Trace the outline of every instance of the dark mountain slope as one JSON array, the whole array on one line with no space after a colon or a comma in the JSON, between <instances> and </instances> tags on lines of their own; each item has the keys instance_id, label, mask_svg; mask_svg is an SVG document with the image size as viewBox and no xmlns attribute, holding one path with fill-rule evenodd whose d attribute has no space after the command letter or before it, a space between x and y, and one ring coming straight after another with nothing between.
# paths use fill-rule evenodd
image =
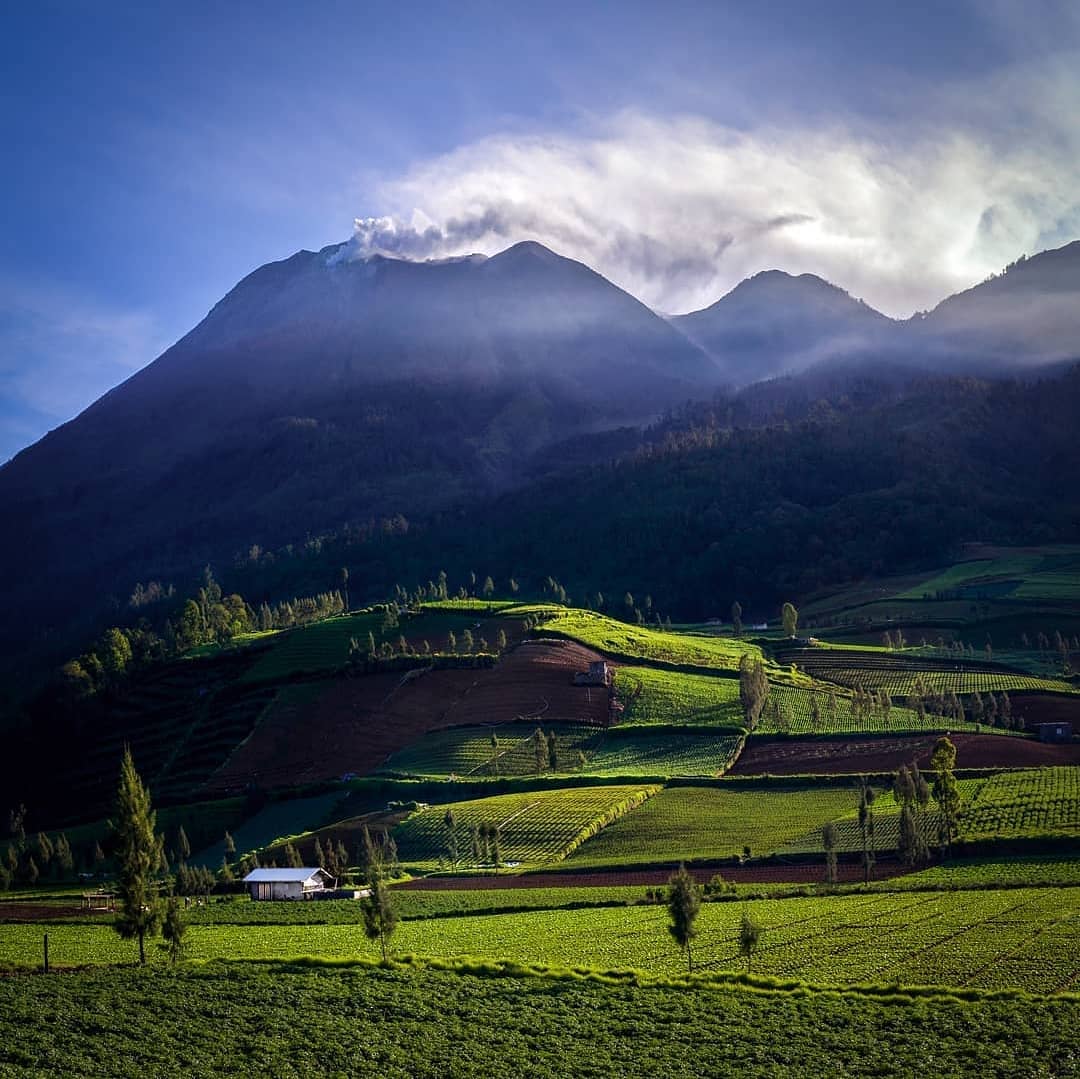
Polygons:
<instances>
[{"instance_id":1,"label":"dark mountain slope","mask_svg":"<svg viewBox=\"0 0 1080 1079\"><path fill-rule=\"evenodd\" d=\"M741 386L779 374L800 371L819 362L877 353L890 345L894 322L829 282L808 273L796 277L773 269L748 278L710 307L671 319L672 323L713 357L732 384Z\"/></svg>"},{"instance_id":2,"label":"dark mountain slope","mask_svg":"<svg viewBox=\"0 0 1080 1079\"><path fill-rule=\"evenodd\" d=\"M968 290L947 298L926 316L910 321L913 345L947 363L972 369L1012 368L1080 358L1080 240L1013 263L1006 271Z\"/></svg>"},{"instance_id":3,"label":"dark mountain slope","mask_svg":"<svg viewBox=\"0 0 1080 1079\"><path fill-rule=\"evenodd\" d=\"M174 579L206 561L222 562L253 541L273 546L349 522L402 512L419 513L514 485L536 449L561 438L654 418L666 407L709 391L717 376L710 360L663 320L590 269L528 242L493 257L420 264L381 258L350 262L345 246L297 255L253 272L216 306L202 323L145 369L0 469L0 499L8 525L0 542L10 612L19 612L0 641L24 640L29 625L42 633L67 624L79 608L70 601L128 592L138 578Z\"/></svg>"}]
</instances>

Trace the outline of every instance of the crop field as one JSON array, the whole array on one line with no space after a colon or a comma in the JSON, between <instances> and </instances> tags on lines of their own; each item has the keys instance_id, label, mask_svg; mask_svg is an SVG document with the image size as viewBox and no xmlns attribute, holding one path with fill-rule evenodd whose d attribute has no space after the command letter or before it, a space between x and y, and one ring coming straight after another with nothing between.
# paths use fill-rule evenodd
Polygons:
<instances>
[{"instance_id":1,"label":"crop field","mask_svg":"<svg viewBox=\"0 0 1080 1079\"><path fill-rule=\"evenodd\" d=\"M430 807L416 812L395 828L394 835L403 864L432 869L448 855L449 837L444 817L451 808L456 820L455 831L459 853L458 864L466 868L477 865L470 848L471 828L483 825L499 827L501 834L501 857L506 862L537 865L561 860L588 838L646 800L659 789L655 786L606 786L512 794Z\"/></svg>"},{"instance_id":2,"label":"crop field","mask_svg":"<svg viewBox=\"0 0 1080 1079\"><path fill-rule=\"evenodd\" d=\"M920 888L982 888L1000 886L1005 887L1080 886L1080 858L1045 855L1005 859L979 859L950 861L892 879L888 883L889 889Z\"/></svg>"},{"instance_id":3,"label":"crop field","mask_svg":"<svg viewBox=\"0 0 1080 1079\"><path fill-rule=\"evenodd\" d=\"M740 748L741 738L736 734L689 732L675 728L650 730L633 728L601 729L578 725L553 725L541 728L545 735L555 735L557 772L570 774L670 776L675 775L718 775L728 767ZM475 777L521 776L538 774L534 724L513 724L488 728L458 728L432 733L387 761L384 772L422 776L453 775ZM541 762L541 772L550 771L546 755ZM492 746L492 734L497 740L497 746Z\"/></svg>"},{"instance_id":4,"label":"crop field","mask_svg":"<svg viewBox=\"0 0 1080 1079\"><path fill-rule=\"evenodd\" d=\"M320 966L286 962L270 964L216 963L145 975L135 970L93 971L72 977L0 979L0 1070L6 1075L163 1075L236 1076L238 1060L252 1073L281 1074L284 1061L296 1075L334 1073L418 1079L465 1075L527 1075L536 1079L563 1079L578 1061L577 1074L620 1077L643 1070L659 1079L700 1075L836 1075L903 1079L924 1072L931 1052L934 1074L994 1079L1069 1075L1080 1051L1080 1003L1065 997L1035 1003L1022 999L876 999L864 994L757 992L581 979L569 974L549 977L463 964L460 970Z\"/></svg>"},{"instance_id":5,"label":"crop field","mask_svg":"<svg viewBox=\"0 0 1080 1079\"><path fill-rule=\"evenodd\" d=\"M747 845L755 856L765 854L806 833L810 825L820 826L854 807L858 798L851 784L807 789L779 788L755 790L723 785L711 787L669 787L582 846L567 860L568 867L595 867L652 864L668 865L681 860L723 859L741 854Z\"/></svg>"},{"instance_id":6,"label":"crop field","mask_svg":"<svg viewBox=\"0 0 1080 1079\"><path fill-rule=\"evenodd\" d=\"M323 672L336 670L346 663L350 638L365 641L370 630L379 635L382 616L371 611L326 619L293 629L279 635L244 675L244 681L255 682L283 680L299 672Z\"/></svg>"},{"instance_id":7,"label":"crop field","mask_svg":"<svg viewBox=\"0 0 1080 1079\"><path fill-rule=\"evenodd\" d=\"M821 667L814 670L815 677L853 687L860 686L874 692L884 691L892 697L909 696L917 691L919 680L933 692L963 695L976 693L1025 692L1076 693L1075 687L1061 680L1047 679L1021 674L1009 674L994 672L977 672L901 671L863 667Z\"/></svg>"},{"instance_id":8,"label":"crop field","mask_svg":"<svg viewBox=\"0 0 1080 1079\"><path fill-rule=\"evenodd\" d=\"M760 648L743 641L712 636L692 636L631 625L590 611L565 608L542 624L540 633L566 636L614 657L635 658L673 664L737 672L741 656L748 653L760 657Z\"/></svg>"},{"instance_id":9,"label":"crop field","mask_svg":"<svg viewBox=\"0 0 1080 1079\"><path fill-rule=\"evenodd\" d=\"M1034 770L1001 772L988 779L975 796L965 806L961 823L961 836L970 839L998 836L1017 836L1059 834L1080 834L1080 767L1063 766Z\"/></svg>"},{"instance_id":10,"label":"crop field","mask_svg":"<svg viewBox=\"0 0 1080 1079\"><path fill-rule=\"evenodd\" d=\"M793 734L902 732L924 730L977 730L976 724L946 722L939 717L927 714L920 717L915 710L896 704L891 707L886 718L877 708L865 714L856 714L853 699L843 689L830 693L825 685L813 690L773 684L770 688L770 701L754 733L788 733ZM817 709L816 721L813 713L815 704Z\"/></svg>"},{"instance_id":11,"label":"crop field","mask_svg":"<svg viewBox=\"0 0 1080 1079\"><path fill-rule=\"evenodd\" d=\"M1075 599L1080 597L1080 548L1062 545L1040 549L1004 552L994 557L983 558L957 564L938 574L911 586L896 597L915 599L941 592L957 592L966 597L1002 595L1030 599ZM1003 592L995 586L1004 586Z\"/></svg>"},{"instance_id":12,"label":"crop field","mask_svg":"<svg viewBox=\"0 0 1080 1079\"><path fill-rule=\"evenodd\" d=\"M624 706L624 721L636 723L714 723L719 727L740 728L744 721L739 696L739 684L735 678L677 672L639 666L621 666L616 670L614 683L618 699Z\"/></svg>"},{"instance_id":13,"label":"crop field","mask_svg":"<svg viewBox=\"0 0 1080 1079\"><path fill-rule=\"evenodd\" d=\"M838 986L866 983L936 984L987 989L1019 988L1043 994L1080 986L1080 888L865 894L814 898L754 900L750 908L765 933L751 964L756 973ZM685 969L685 960L666 933L667 913L663 906L637 906L426 919L401 923L394 938L395 950L440 956L481 955L549 965L634 968L670 974ZM189 931L192 958L281 958L298 955L338 956L374 955L376 948L356 925L195 925ZM120 939L109 925L49 925L50 953L57 966L131 961L136 945ZM738 971L745 965L736 948L741 903L706 903L701 910L695 963L703 971ZM6 925L0 943L0 966L31 966L39 962L41 940L39 925Z\"/></svg>"},{"instance_id":14,"label":"crop field","mask_svg":"<svg viewBox=\"0 0 1080 1079\"><path fill-rule=\"evenodd\" d=\"M929 769L931 755L939 735L927 733L920 735L899 735L892 737L817 738L813 737L772 739L755 735L747 744L731 771L736 775L846 774L891 772L914 761L923 769ZM1067 764L1080 765L1080 745L1043 743L1029 737L966 733L954 725L949 735L957 748L959 766L965 768L1027 768Z\"/></svg>"}]
</instances>

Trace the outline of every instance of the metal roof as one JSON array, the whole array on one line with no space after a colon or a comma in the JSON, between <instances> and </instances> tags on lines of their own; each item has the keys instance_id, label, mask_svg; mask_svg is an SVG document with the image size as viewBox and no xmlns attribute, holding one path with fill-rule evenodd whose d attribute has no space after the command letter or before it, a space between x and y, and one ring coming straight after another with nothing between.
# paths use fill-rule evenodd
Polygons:
<instances>
[{"instance_id":1,"label":"metal roof","mask_svg":"<svg viewBox=\"0 0 1080 1079\"><path fill-rule=\"evenodd\" d=\"M275 882L279 883L292 882L305 882L317 874L330 875L318 867L302 867L300 868L259 868L252 871L244 878L243 883L264 883Z\"/></svg>"}]
</instances>

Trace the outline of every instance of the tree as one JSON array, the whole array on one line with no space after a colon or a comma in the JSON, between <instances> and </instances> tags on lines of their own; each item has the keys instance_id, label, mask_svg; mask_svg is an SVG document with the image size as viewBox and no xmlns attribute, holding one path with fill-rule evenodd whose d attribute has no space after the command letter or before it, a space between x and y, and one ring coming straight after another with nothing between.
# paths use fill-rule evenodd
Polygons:
<instances>
[{"instance_id":1,"label":"tree","mask_svg":"<svg viewBox=\"0 0 1080 1079\"><path fill-rule=\"evenodd\" d=\"M178 830L177 843L177 853L181 861L185 862L191 857L191 849L190 842L183 826L181 825Z\"/></svg>"},{"instance_id":2,"label":"tree","mask_svg":"<svg viewBox=\"0 0 1080 1079\"><path fill-rule=\"evenodd\" d=\"M785 636L790 637L794 637L796 633L798 620L798 611L791 602L785 602L782 608L782 613L781 617Z\"/></svg>"},{"instance_id":3,"label":"tree","mask_svg":"<svg viewBox=\"0 0 1080 1079\"><path fill-rule=\"evenodd\" d=\"M553 730L547 734L547 748L548 766L553 772L558 770L558 749L556 732Z\"/></svg>"},{"instance_id":4,"label":"tree","mask_svg":"<svg viewBox=\"0 0 1080 1079\"><path fill-rule=\"evenodd\" d=\"M227 829L224 834L224 852L226 856L230 856L235 855L236 851L235 841Z\"/></svg>"},{"instance_id":5,"label":"tree","mask_svg":"<svg viewBox=\"0 0 1080 1079\"><path fill-rule=\"evenodd\" d=\"M365 934L372 941L378 940L381 947L383 963L388 959L388 943L397 925L398 917L390 890L380 877L371 883L368 896L362 900L362 906Z\"/></svg>"},{"instance_id":6,"label":"tree","mask_svg":"<svg viewBox=\"0 0 1080 1079\"><path fill-rule=\"evenodd\" d=\"M744 906L741 916L738 941L739 951L746 959L746 970L749 974L752 955L759 945L764 932L763 927L752 918L748 906Z\"/></svg>"},{"instance_id":7,"label":"tree","mask_svg":"<svg viewBox=\"0 0 1080 1079\"><path fill-rule=\"evenodd\" d=\"M940 737L937 742L931 758L931 766L936 773L932 789L932 795L938 806L940 817L940 839L943 850L947 850L956 837L961 801L958 787L954 773L956 758L956 746L946 737Z\"/></svg>"},{"instance_id":8,"label":"tree","mask_svg":"<svg viewBox=\"0 0 1080 1079\"><path fill-rule=\"evenodd\" d=\"M752 731L757 725L768 698L768 681L762 661L758 658L753 658L747 653L742 656L739 663L740 681L740 697L747 728Z\"/></svg>"},{"instance_id":9,"label":"tree","mask_svg":"<svg viewBox=\"0 0 1080 1079\"><path fill-rule=\"evenodd\" d=\"M547 743L542 729L538 726L533 733L534 754L536 774L539 775L543 772L548 759Z\"/></svg>"},{"instance_id":10,"label":"tree","mask_svg":"<svg viewBox=\"0 0 1080 1079\"><path fill-rule=\"evenodd\" d=\"M490 576L486 576L482 586L482 594L485 598L489 598L493 596L495 589L493 580Z\"/></svg>"},{"instance_id":11,"label":"tree","mask_svg":"<svg viewBox=\"0 0 1080 1079\"><path fill-rule=\"evenodd\" d=\"M862 846L862 859L864 871L864 883L869 883L871 872L875 863L873 803L876 799L876 791L866 783L866 777L860 777L860 797L858 809L858 817Z\"/></svg>"},{"instance_id":12,"label":"tree","mask_svg":"<svg viewBox=\"0 0 1080 1079\"><path fill-rule=\"evenodd\" d=\"M822 840L826 858L826 883L831 884L837 883L837 856L836 851L838 836L836 825L830 821L823 826L822 833Z\"/></svg>"},{"instance_id":13,"label":"tree","mask_svg":"<svg viewBox=\"0 0 1080 1079\"><path fill-rule=\"evenodd\" d=\"M508 643L506 634L504 629L500 628L497 637L497 648L500 653L505 651Z\"/></svg>"},{"instance_id":14,"label":"tree","mask_svg":"<svg viewBox=\"0 0 1080 1079\"><path fill-rule=\"evenodd\" d=\"M462 642L465 653L471 653L474 649L474 639L470 629L466 628L462 634Z\"/></svg>"},{"instance_id":15,"label":"tree","mask_svg":"<svg viewBox=\"0 0 1080 1079\"><path fill-rule=\"evenodd\" d=\"M453 631L449 631L447 637L447 651L452 654L456 654L457 650L457 640Z\"/></svg>"},{"instance_id":16,"label":"tree","mask_svg":"<svg viewBox=\"0 0 1080 1079\"><path fill-rule=\"evenodd\" d=\"M493 775L498 776L499 740L496 732L493 730L490 737L490 742L492 754L491 761L491 767Z\"/></svg>"},{"instance_id":17,"label":"tree","mask_svg":"<svg viewBox=\"0 0 1080 1079\"><path fill-rule=\"evenodd\" d=\"M186 947L184 939L187 929L187 922L178 896L173 895L167 900L162 928L163 947L167 954L171 963L175 964L182 959Z\"/></svg>"},{"instance_id":18,"label":"tree","mask_svg":"<svg viewBox=\"0 0 1080 1079\"><path fill-rule=\"evenodd\" d=\"M447 833L447 857L451 867L456 868L459 860L459 851L456 830L456 821L455 816L451 808L448 808L444 816L444 823Z\"/></svg>"},{"instance_id":19,"label":"tree","mask_svg":"<svg viewBox=\"0 0 1080 1079\"><path fill-rule=\"evenodd\" d=\"M688 964L688 970L692 972L692 942L698 933L696 922L701 907L701 887L686 869L684 864L680 864L678 871L669 878L667 904L670 918L669 932L680 948L685 951Z\"/></svg>"},{"instance_id":20,"label":"tree","mask_svg":"<svg viewBox=\"0 0 1080 1079\"><path fill-rule=\"evenodd\" d=\"M161 921L161 911L153 876L159 864L159 842L155 833L156 815L152 809L149 793L135 769L130 747L125 746L116 806L116 818L113 824L116 840L117 881L116 888L120 909L115 925L118 932L124 939L138 939L140 964L145 965L145 937L156 933Z\"/></svg>"},{"instance_id":21,"label":"tree","mask_svg":"<svg viewBox=\"0 0 1080 1079\"><path fill-rule=\"evenodd\" d=\"M734 636L741 637L743 631L742 614L742 608L740 602L736 601L732 603L731 612L731 617Z\"/></svg>"}]
</instances>

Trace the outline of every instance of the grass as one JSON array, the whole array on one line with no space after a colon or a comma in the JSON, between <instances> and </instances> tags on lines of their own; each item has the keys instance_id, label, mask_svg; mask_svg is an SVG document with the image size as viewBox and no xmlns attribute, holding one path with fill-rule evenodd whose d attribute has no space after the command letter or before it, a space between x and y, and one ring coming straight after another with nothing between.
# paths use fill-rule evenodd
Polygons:
<instances>
[{"instance_id":1,"label":"grass","mask_svg":"<svg viewBox=\"0 0 1080 1079\"><path fill-rule=\"evenodd\" d=\"M627 624L594 612L575 609L560 609L541 624L539 632L546 635L559 635L572 639L616 658L639 659L672 665L714 669L733 672L738 670L740 658L745 654L760 656L760 648L747 642L709 635L693 636Z\"/></svg>"},{"instance_id":2,"label":"grass","mask_svg":"<svg viewBox=\"0 0 1080 1079\"><path fill-rule=\"evenodd\" d=\"M317 828L333 819L335 806L343 800L343 791L334 791L320 795L272 801L231 830L236 846L236 858L248 852L260 850L282 837L294 836ZM220 838L211 845L197 852L192 859L193 864L204 865L215 870L220 866L224 851L223 829Z\"/></svg>"},{"instance_id":3,"label":"grass","mask_svg":"<svg viewBox=\"0 0 1080 1079\"><path fill-rule=\"evenodd\" d=\"M453 810L460 866L476 868L477 864L471 850L471 829L484 825L499 827L501 834L501 854L503 861L525 865L540 865L562 860L592 835L654 794L660 788L646 785L593 787L520 793L430 807L414 813L393 830L403 865L432 869L448 854L450 838L444 819L447 812Z\"/></svg>"},{"instance_id":4,"label":"grass","mask_svg":"<svg viewBox=\"0 0 1080 1079\"><path fill-rule=\"evenodd\" d=\"M763 855L804 834L810 825L818 827L849 810L856 803L856 791L849 784L806 789L779 787L761 790L721 785L708 787L670 787L584 845L568 861L568 866L580 868L591 867L669 864L683 860L718 860L740 855L748 845L754 855Z\"/></svg>"},{"instance_id":5,"label":"grass","mask_svg":"<svg viewBox=\"0 0 1080 1079\"><path fill-rule=\"evenodd\" d=\"M368 632L374 632L378 640L383 617L381 613L365 612L335 617L316 622L281 633L243 676L243 682L281 681L301 673L323 673L343 667L347 661L350 638L366 642Z\"/></svg>"},{"instance_id":6,"label":"grass","mask_svg":"<svg viewBox=\"0 0 1080 1079\"><path fill-rule=\"evenodd\" d=\"M730 734L713 734L674 728L631 728L599 729L582 725L552 724L543 728L545 735L555 734L558 773L606 776L642 776L718 775L730 765L741 746L741 736ZM535 723L481 727L458 728L430 733L408 748L390 758L383 771L420 777L437 776L487 777L528 776L537 774ZM493 733L497 740L497 748L490 743Z\"/></svg>"},{"instance_id":7,"label":"grass","mask_svg":"<svg viewBox=\"0 0 1080 1079\"><path fill-rule=\"evenodd\" d=\"M739 682L734 678L685 673L633 665L619 667L616 671L614 684L618 698L624 705L624 721L638 723L713 723L720 727L735 729L742 727L744 720L739 698Z\"/></svg>"},{"instance_id":8,"label":"grass","mask_svg":"<svg viewBox=\"0 0 1080 1079\"><path fill-rule=\"evenodd\" d=\"M1068 1074L1080 1052L1080 1005L1071 999L1035 1003L1024 999L900 1001L858 995L783 993L657 986L639 987L612 979L548 978L475 965L476 974L454 970L217 963L146 975L136 970L92 972L73 977L0 980L0 1071L8 1075L142 1076L172 1074L235 1076L240 1068L252 1074L377 1074L388 1079L430 1079L452 1075L527 1075L540 1079L586 1074L602 1077L644 1072L657 1077L742 1074L906 1077L925 1071L930 1058L936 1075L995 1077Z\"/></svg>"},{"instance_id":9,"label":"grass","mask_svg":"<svg viewBox=\"0 0 1080 1079\"><path fill-rule=\"evenodd\" d=\"M1080 965L1076 959L1080 916L1080 888L957 892L887 893L753 901L750 910L766 931L752 964L758 974L838 986L866 983L942 985L989 990L1015 988L1046 994L1079 987ZM394 937L395 950L447 957L477 955L558 966L640 969L670 975L685 970L685 960L667 934L667 911L662 905L574 910L537 910L521 913L403 921ZM354 925L194 925L188 930L192 958L274 959L298 955L341 957L376 954L376 947ZM109 925L49 925L50 953L56 966L131 962L137 951L133 942L121 940ZM697 964L702 971L738 971L744 966L736 944L743 903L706 903L702 909L696 946ZM0 964L7 967L40 963L41 926L8 925L0 938Z\"/></svg>"}]
</instances>

